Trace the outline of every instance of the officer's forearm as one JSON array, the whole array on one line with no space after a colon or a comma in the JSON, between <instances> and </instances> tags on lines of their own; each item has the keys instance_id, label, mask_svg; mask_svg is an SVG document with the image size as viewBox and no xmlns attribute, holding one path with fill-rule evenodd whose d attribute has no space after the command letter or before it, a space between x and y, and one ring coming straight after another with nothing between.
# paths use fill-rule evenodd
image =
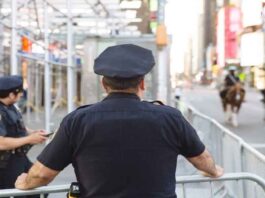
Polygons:
<instances>
[{"instance_id":1,"label":"officer's forearm","mask_svg":"<svg viewBox=\"0 0 265 198\"><path fill-rule=\"evenodd\" d=\"M25 137L16 138L8 137L4 137L0 136L0 150L11 150L22 146L29 143L29 140L27 136Z\"/></svg>"},{"instance_id":2,"label":"officer's forearm","mask_svg":"<svg viewBox=\"0 0 265 198\"><path fill-rule=\"evenodd\" d=\"M215 164L215 163L209 152L206 150L200 155L195 157L189 158L188 159L196 168L206 173L206 175L212 177L216 177L220 176Z\"/></svg>"},{"instance_id":3,"label":"officer's forearm","mask_svg":"<svg viewBox=\"0 0 265 198\"><path fill-rule=\"evenodd\" d=\"M26 178L18 178L15 185L17 189L25 190L34 188L46 185L51 182L54 178L59 172L48 168L39 162L36 162L32 167L29 172L25 177Z\"/></svg>"}]
</instances>

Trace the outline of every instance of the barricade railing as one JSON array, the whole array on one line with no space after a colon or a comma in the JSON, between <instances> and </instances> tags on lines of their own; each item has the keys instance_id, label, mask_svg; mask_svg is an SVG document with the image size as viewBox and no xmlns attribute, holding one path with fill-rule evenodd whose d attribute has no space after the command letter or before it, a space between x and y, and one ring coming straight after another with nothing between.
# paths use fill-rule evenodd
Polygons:
<instances>
[{"instance_id":1,"label":"barricade railing","mask_svg":"<svg viewBox=\"0 0 265 198\"><path fill-rule=\"evenodd\" d=\"M176 103L178 108L189 121L196 130L197 130L198 134L203 141L214 157L217 164L219 164L224 167L225 172L247 172L255 174L265 179L265 156L252 147L248 144L241 138L236 135L232 132L220 124L215 120L201 113L191 106L180 101ZM254 193L258 193L257 197L265 198L264 192L260 190L256 192L255 186L251 183L247 182L242 182L240 188L242 189L242 193L238 197L242 198L246 198L253 197ZM237 186L230 184L225 186L230 193L231 194L236 194L235 190Z\"/></svg>"},{"instance_id":2,"label":"barricade railing","mask_svg":"<svg viewBox=\"0 0 265 198\"><path fill-rule=\"evenodd\" d=\"M216 197L216 193L220 194L220 190L224 190L221 188L215 188L213 183L220 182L226 182L230 181L236 183L236 185L240 185L240 181L244 180L248 180L252 182L256 187L256 189L261 189L265 197L265 180L257 175L249 173L230 173L218 178L213 178L205 177L200 175L186 176L180 176L176 178L177 188L180 184L180 192L178 192L178 197L186 198L189 193L189 197L203 198L207 197L212 198ZM0 197L8 197L13 198L17 196L36 195L40 195L40 198L44 198L46 194L50 194L64 192L68 192L70 185L54 185L52 186L48 186L37 188L36 189L23 191L23 190L12 189L0 190ZM204 186L205 191L208 191L208 196L207 193L191 196L192 192L190 189L188 193L186 191L189 187L186 188L187 185L193 183L209 183L209 185ZM263 198L256 196L258 194L256 193L250 198ZM237 188L238 191L241 188ZM224 193L225 196L225 190ZM240 194L240 192L237 193Z\"/></svg>"},{"instance_id":3,"label":"barricade railing","mask_svg":"<svg viewBox=\"0 0 265 198\"><path fill-rule=\"evenodd\" d=\"M41 187L34 189L30 190L26 190L10 189L0 190L0 197L6 197L13 198L17 196L37 195L40 195L40 198L44 198L45 196L45 194L51 194L65 192L65 193L69 191L70 185L71 184L67 184L63 185L53 185ZM65 196L66 198L66 193ZM51 197L50 195L49 197Z\"/></svg>"},{"instance_id":4,"label":"barricade railing","mask_svg":"<svg viewBox=\"0 0 265 198\"><path fill-rule=\"evenodd\" d=\"M255 191L251 198L262 198L265 197L265 180L262 178L254 174L248 173L228 173L223 176L219 178L211 178L198 175L188 176L180 176L176 178L177 187L179 184L180 186L178 196L183 198L190 197L198 198L203 197L208 197L212 198L217 197L229 197L231 196L225 187L224 183L227 182L231 182L235 183L237 192L231 197L236 198L241 198L241 196L240 195L244 192L239 192L243 190L244 189L240 188L241 185L241 181L252 181L255 186ZM190 188L188 191L190 193L187 193L187 184L191 184L193 183L208 183L208 185L201 187L205 189L203 190L205 191L200 191L200 194L193 194L192 191ZM263 196L261 197L258 194L258 190L260 190L263 192ZM214 185L215 183L219 183L221 185Z\"/></svg>"}]
</instances>

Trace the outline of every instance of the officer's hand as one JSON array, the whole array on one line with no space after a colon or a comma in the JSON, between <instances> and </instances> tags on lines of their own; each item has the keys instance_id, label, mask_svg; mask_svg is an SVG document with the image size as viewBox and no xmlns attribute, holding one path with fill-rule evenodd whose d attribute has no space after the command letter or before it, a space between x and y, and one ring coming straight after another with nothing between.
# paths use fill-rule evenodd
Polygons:
<instances>
[{"instance_id":1,"label":"officer's hand","mask_svg":"<svg viewBox=\"0 0 265 198\"><path fill-rule=\"evenodd\" d=\"M29 143L32 144L38 144L43 142L48 138L44 135L47 133L43 132L35 132L31 133L28 137L29 139Z\"/></svg>"},{"instance_id":2,"label":"officer's hand","mask_svg":"<svg viewBox=\"0 0 265 198\"><path fill-rule=\"evenodd\" d=\"M23 173L19 176L18 177L15 183L15 188L22 190L25 190L25 187L23 186L25 186L27 174L25 173Z\"/></svg>"},{"instance_id":3,"label":"officer's hand","mask_svg":"<svg viewBox=\"0 0 265 198\"><path fill-rule=\"evenodd\" d=\"M207 173L203 171L201 171L201 173L203 176L215 178L221 177L224 173L224 169L218 165L215 165L216 170L214 175Z\"/></svg>"},{"instance_id":4,"label":"officer's hand","mask_svg":"<svg viewBox=\"0 0 265 198\"><path fill-rule=\"evenodd\" d=\"M215 178L220 177L224 174L224 169L218 165L216 165L216 175L214 176Z\"/></svg>"}]
</instances>

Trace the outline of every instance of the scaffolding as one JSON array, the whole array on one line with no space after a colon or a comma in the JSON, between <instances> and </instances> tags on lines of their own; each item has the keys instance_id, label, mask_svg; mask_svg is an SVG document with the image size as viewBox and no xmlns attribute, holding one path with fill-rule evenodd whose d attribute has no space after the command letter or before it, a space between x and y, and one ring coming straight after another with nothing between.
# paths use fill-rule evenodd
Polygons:
<instances>
[{"instance_id":1,"label":"scaffolding","mask_svg":"<svg viewBox=\"0 0 265 198\"><path fill-rule=\"evenodd\" d=\"M142 19L137 16L138 9L147 14L149 11L146 1L138 0L134 1L104 0L19 0L2 0L0 3L0 29L3 33L0 37L0 43L2 43L0 50L0 75L18 74L22 75L24 82L24 87L26 95L20 105L23 112L26 112L30 121L35 120L45 120L44 126L47 131L51 131L58 122L54 122L53 117L58 114L65 114L71 112L78 106L102 99L99 78L94 76L86 67L92 68L95 57L105 48L110 45L102 46L103 40L113 40L110 44L129 43L135 42L144 47L146 46L142 40L148 40L147 47L152 49L157 56L157 49L153 33L146 37L139 30ZM161 83L157 82L161 78L156 70L151 78L154 90L158 87L169 84L169 70L168 64L168 71L163 74ZM160 92L151 92L146 99L155 99ZM163 55L163 61L169 61L167 49ZM87 88L93 92L89 95L83 97L83 93L87 92ZM95 84L93 88L85 83ZM161 63L159 68L163 67L165 63ZM163 97L168 94L163 91ZM166 98L169 102L170 95ZM87 51L87 47L93 51ZM171 92L170 87L166 91ZM44 112L44 116L39 114ZM87 62L88 57L91 59Z\"/></svg>"}]
</instances>

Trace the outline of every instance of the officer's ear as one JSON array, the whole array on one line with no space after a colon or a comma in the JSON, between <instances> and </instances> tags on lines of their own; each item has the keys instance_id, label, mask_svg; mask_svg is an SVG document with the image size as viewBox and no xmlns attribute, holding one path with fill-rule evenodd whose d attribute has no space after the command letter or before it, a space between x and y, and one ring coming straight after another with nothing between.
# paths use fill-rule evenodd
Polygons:
<instances>
[{"instance_id":1,"label":"officer's ear","mask_svg":"<svg viewBox=\"0 0 265 198\"><path fill-rule=\"evenodd\" d=\"M8 96L10 99L14 99L15 95L13 92L10 92Z\"/></svg>"},{"instance_id":2,"label":"officer's ear","mask_svg":"<svg viewBox=\"0 0 265 198\"><path fill-rule=\"evenodd\" d=\"M141 90L145 90L145 86L144 77L140 82L139 87Z\"/></svg>"},{"instance_id":3,"label":"officer's ear","mask_svg":"<svg viewBox=\"0 0 265 198\"><path fill-rule=\"evenodd\" d=\"M102 85L106 92L108 93L109 88L108 87L105 83L104 79L103 81L104 77L102 77L101 82Z\"/></svg>"}]
</instances>

